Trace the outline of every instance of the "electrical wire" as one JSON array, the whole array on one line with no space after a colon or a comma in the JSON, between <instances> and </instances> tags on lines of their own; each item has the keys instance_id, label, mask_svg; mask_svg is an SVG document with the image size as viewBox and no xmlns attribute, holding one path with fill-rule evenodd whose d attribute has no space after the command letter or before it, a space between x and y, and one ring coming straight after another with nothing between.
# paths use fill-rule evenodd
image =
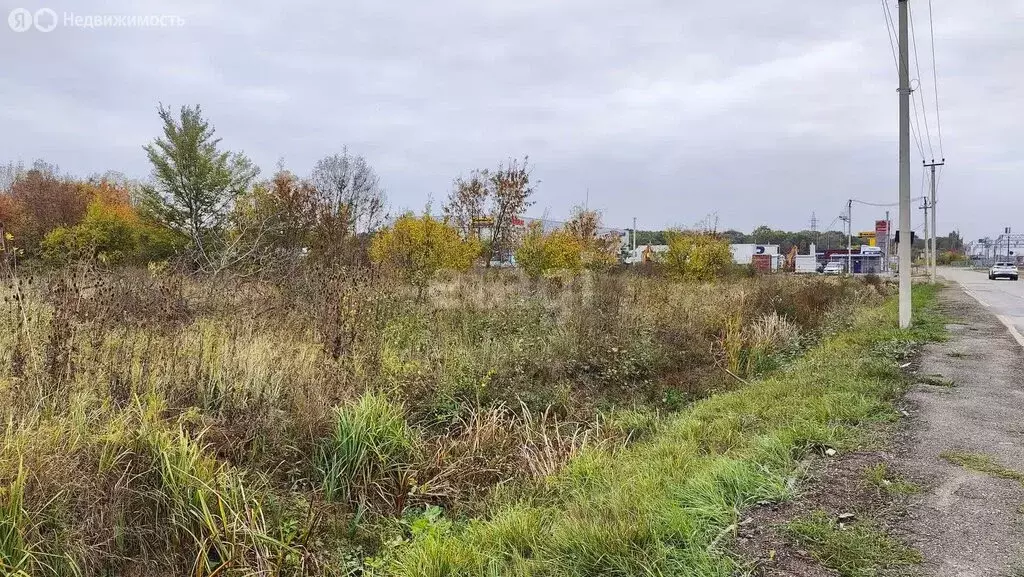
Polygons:
<instances>
[{"instance_id":1,"label":"electrical wire","mask_svg":"<svg viewBox=\"0 0 1024 577\"><path fill-rule=\"evenodd\" d=\"M943 143L939 103L935 46L934 21L932 0L928 1L929 12L930 42L931 43L932 59L933 85L935 95L936 123L937 128L939 149L941 158L945 159Z\"/></svg>"},{"instance_id":2,"label":"electrical wire","mask_svg":"<svg viewBox=\"0 0 1024 577\"><path fill-rule=\"evenodd\" d=\"M913 50L914 62L918 84L918 89L914 91L911 96L913 101L915 93L921 102L921 113L923 116L926 138L931 158L934 159L934 148L932 142L928 120L927 108L924 96L924 92L921 88L921 77L915 27L914 24L913 12L908 1L908 17L910 28L910 33L911 45ZM917 114L916 101L914 105L915 115Z\"/></svg>"},{"instance_id":3,"label":"electrical wire","mask_svg":"<svg viewBox=\"0 0 1024 577\"><path fill-rule=\"evenodd\" d=\"M852 199L854 203L862 205L874 207L887 208L898 207L900 203L899 202L893 203L876 203L854 199ZM923 196L914 197L909 200L912 202L926 198L922 195Z\"/></svg>"},{"instance_id":4,"label":"electrical wire","mask_svg":"<svg viewBox=\"0 0 1024 577\"><path fill-rule=\"evenodd\" d=\"M898 42L896 28L895 19L891 12L888 4L888 0L881 0L881 4L886 22L887 30L887 34L889 38L891 50L898 76L900 73L900 68L899 59L896 46ZM916 109L916 100L911 96L911 102L914 108L914 114L911 124L911 132L921 158L926 158L920 134L920 120L919 115Z\"/></svg>"}]
</instances>

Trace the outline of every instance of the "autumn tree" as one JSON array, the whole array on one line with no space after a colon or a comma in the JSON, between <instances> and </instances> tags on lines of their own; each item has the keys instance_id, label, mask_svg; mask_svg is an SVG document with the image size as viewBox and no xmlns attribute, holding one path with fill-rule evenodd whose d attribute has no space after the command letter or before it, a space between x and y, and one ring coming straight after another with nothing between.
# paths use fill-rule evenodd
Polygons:
<instances>
[{"instance_id":1,"label":"autumn tree","mask_svg":"<svg viewBox=\"0 0 1024 577\"><path fill-rule=\"evenodd\" d=\"M130 202L130 190L122 183L112 183L105 180L81 184L81 191L90 200L85 215L80 223L56 228L48 233L40 243L42 256L52 262L68 262L76 260L99 260L110 264L143 263L168 259L188 241L184 236L158 224L147 221L139 216Z\"/></svg>"},{"instance_id":2,"label":"autumn tree","mask_svg":"<svg viewBox=\"0 0 1024 577\"><path fill-rule=\"evenodd\" d=\"M583 265L587 268L594 270L603 269L613 265L618 261L618 254L621 248L621 242L619 238L611 233L601 234L602 225L601 214L597 211L578 206L574 210L569 222L565 226L566 232L576 239L581 248Z\"/></svg>"},{"instance_id":3,"label":"autumn tree","mask_svg":"<svg viewBox=\"0 0 1024 577\"><path fill-rule=\"evenodd\" d=\"M259 171L245 155L220 149L220 139L215 137L215 130L203 116L200 107L182 107L176 117L170 109L160 106L159 115L163 123L163 135L144 148L153 167L153 184L143 187L143 202L147 211L161 223L189 238L195 263L201 267L219 270L231 260L234 245L225 238L225 226L236 199L250 188Z\"/></svg>"},{"instance_id":4,"label":"autumn tree","mask_svg":"<svg viewBox=\"0 0 1024 577\"><path fill-rule=\"evenodd\" d=\"M262 243L267 251L288 252L293 253L308 247L317 224L317 206L315 192L309 182L301 179L282 167L277 171L269 181L259 183L237 200L232 218L232 228L238 231L259 226L263 228L263 234L252 239Z\"/></svg>"},{"instance_id":5,"label":"autumn tree","mask_svg":"<svg viewBox=\"0 0 1024 577\"><path fill-rule=\"evenodd\" d=\"M85 215L89 199L81 184L59 174L57 168L42 161L36 161L31 168L16 178L10 186L8 198L0 208L4 213L7 231L15 237L14 244L31 254L37 252L41 241L49 232L59 227L72 226L80 222Z\"/></svg>"},{"instance_id":6,"label":"autumn tree","mask_svg":"<svg viewBox=\"0 0 1024 577\"><path fill-rule=\"evenodd\" d=\"M728 241L716 234L707 232L681 231L668 231L667 236L668 250L663 257L663 263L671 274L687 280L702 281L711 280L720 276L726 271L732 262L732 256Z\"/></svg>"},{"instance_id":7,"label":"autumn tree","mask_svg":"<svg viewBox=\"0 0 1024 577\"><path fill-rule=\"evenodd\" d=\"M488 268L496 255L500 256L503 260L514 251L517 234L515 222L532 203L530 199L534 191L531 181L531 172L526 156L521 162L516 159L510 160L507 166L502 165L489 177L491 188L490 200L491 234L490 241L486 252Z\"/></svg>"},{"instance_id":8,"label":"autumn tree","mask_svg":"<svg viewBox=\"0 0 1024 577\"><path fill-rule=\"evenodd\" d=\"M467 179L460 177L455 180L453 189L450 193L447 201L443 208L445 218L448 223L456 228L464 238L470 238L473 234L473 220L485 216L486 204L491 195L490 184L490 176L488 170L473 171Z\"/></svg>"},{"instance_id":9,"label":"autumn tree","mask_svg":"<svg viewBox=\"0 0 1024 577\"><path fill-rule=\"evenodd\" d=\"M25 174L26 170L22 162L9 162L0 166L0 197L10 194L12 185Z\"/></svg>"},{"instance_id":10,"label":"autumn tree","mask_svg":"<svg viewBox=\"0 0 1024 577\"><path fill-rule=\"evenodd\" d=\"M556 230L545 234L541 222L533 222L529 226L515 254L517 265L532 279L536 280L551 271L563 270L578 272L583 266L583 247L578 238L569 230Z\"/></svg>"},{"instance_id":11,"label":"autumn tree","mask_svg":"<svg viewBox=\"0 0 1024 577\"><path fill-rule=\"evenodd\" d=\"M474 242L463 240L455 228L427 214L418 217L409 212L396 220L390 228L377 233L373 238L370 250L370 256L374 263L390 267L399 272L407 281L418 289L419 299L423 296L425 288L439 270L467 270L480 250Z\"/></svg>"}]
</instances>

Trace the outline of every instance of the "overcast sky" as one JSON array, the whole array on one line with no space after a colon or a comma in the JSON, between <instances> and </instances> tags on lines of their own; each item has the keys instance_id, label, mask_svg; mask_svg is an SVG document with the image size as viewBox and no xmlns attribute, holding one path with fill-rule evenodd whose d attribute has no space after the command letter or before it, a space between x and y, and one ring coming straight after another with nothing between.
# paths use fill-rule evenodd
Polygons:
<instances>
[{"instance_id":1,"label":"overcast sky","mask_svg":"<svg viewBox=\"0 0 1024 577\"><path fill-rule=\"evenodd\" d=\"M561 218L579 203L602 210L609 226L628 226L636 216L642 228L690 225L717 211L721 228L808 228L813 211L823 227L834 220L849 197L878 202L897 201L897 77L880 0L696 2L675 0L342 0L318 3L276 0L188 2L137 0L129 2L0 0L5 18L14 8L53 9L62 23L50 32L16 32L0 23L0 161L43 158L79 176L115 169L134 177L148 177L149 169L142 147L160 132L157 105L201 104L228 149L245 151L269 175L280 158L295 172L306 175L318 158L347 146L377 168L394 208L422 208L430 194L439 206L456 176L528 153L539 183L532 215ZM968 238L997 234L1004 225L1024 230L1024 112L1024 0L933 0L944 153L949 163L940 181L939 230L959 227ZM940 157L935 114L926 0L912 0L932 149ZM64 25L65 15L166 15L182 18L182 26L84 29ZM868 229L886 210L854 205L855 228ZM922 189L921 156L914 151L913 195Z\"/></svg>"}]
</instances>

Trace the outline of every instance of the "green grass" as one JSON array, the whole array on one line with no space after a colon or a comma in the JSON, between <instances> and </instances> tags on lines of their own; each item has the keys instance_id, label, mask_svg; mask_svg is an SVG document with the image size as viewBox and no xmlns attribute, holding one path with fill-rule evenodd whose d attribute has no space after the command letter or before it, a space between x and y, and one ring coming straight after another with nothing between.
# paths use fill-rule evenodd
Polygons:
<instances>
[{"instance_id":1,"label":"green grass","mask_svg":"<svg viewBox=\"0 0 1024 577\"><path fill-rule=\"evenodd\" d=\"M990 456L978 453L974 453L963 451L949 451L941 453L940 457L950 463L955 464L968 469L987 474L1000 478L1017 481L1024 484L1024 473L1004 466L998 463Z\"/></svg>"},{"instance_id":2,"label":"green grass","mask_svg":"<svg viewBox=\"0 0 1024 577\"><path fill-rule=\"evenodd\" d=\"M888 569L906 568L923 562L920 553L890 537L878 527L869 521L860 521L842 526L823 511L817 511L790 522L786 527L786 532L802 546L808 548L814 557L825 566L836 571L843 577L873 577Z\"/></svg>"},{"instance_id":3,"label":"green grass","mask_svg":"<svg viewBox=\"0 0 1024 577\"><path fill-rule=\"evenodd\" d=\"M498 499L489 517L451 524L401 543L375 561L382 573L406 577L424 577L494 575L577 577L596 575L672 575L727 576L739 569L727 549L741 512L758 501L781 501L792 496L792 482L799 460L815 447L826 445L843 448L855 443L863 426L896 419L891 403L907 385L895 362L918 342L944 336L942 317L934 311L938 287L921 285L914 290L919 311L914 330L895 329L896 303L864 311L849 330L830 338L779 373L729 393L716 395L667 420L651 439L618 451L592 450L577 457L538 492ZM850 546L883 545L892 563L907 563L916 554L899 549L866 527L856 532ZM825 544L843 549L843 539L827 539Z\"/></svg>"},{"instance_id":4,"label":"green grass","mask_svg":"<svg viewBox=\"0 0 1024 577\"><path fill-rule=\"evenodd\" d=\"M895 496L914 494L918 493L921 489L918 485L904 480L890 470L885 463L880 463L866 468L864 472L864 477L867 482L879 490Z\"/></svg>"},{"instance_id":5,"label":"green grass","mask_svg":"<svg viewBox=\"0 0 1024 577\"><path fill-rule=\"evenodd\" d=\"M331 435L321 443L316 455L316 464L325 496L329 500L350 499L353 486L365 487L384 484L407 462L415 449L416 439L406 420L401 407L379 393L367 392L355 405L337 408L334 430ZM380 486L383 491L391 488Z\"/></svg>"}]
</instances>

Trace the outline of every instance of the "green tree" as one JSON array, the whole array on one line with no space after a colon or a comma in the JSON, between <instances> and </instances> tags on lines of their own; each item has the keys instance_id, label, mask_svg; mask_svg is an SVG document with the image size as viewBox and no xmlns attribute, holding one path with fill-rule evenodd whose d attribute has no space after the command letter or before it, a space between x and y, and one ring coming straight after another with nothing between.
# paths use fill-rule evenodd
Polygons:
<instances>
[{"instance_id":1,"label":"green tree","mask_svg":"<svg viewBox=\"0 0 1024 577\"><path fill-rule=\"evenodd\" d=\"M480 250L476 242L463 240L455 228L426 214L420 217L408 212L399 218L390 228L379 232L373 238L370 249L370 258L374 263L392 267L399 272L407 281L418 289L418 295L422 298L424 289L439 270L467 270Z\"/></svg>"},{"instance_id":2,"label":"green tree","mask_svg":"<svg viewBox=\"0 0 1024 577\"><path fill-rule=\"evenodd\" d=\"M200 266L215 266L227 262L224 253L231 248L224 237L225 224L236 198L248 189L260 172L244 154L219 150L220 139L214 137L215 130L202 115L200 107L182 107L177 119L170 109L160 105L159 115L163 123L163 136L144 148L153 167L154 184L143 187L143 204L147 211L161 223L187 237L195 253L194 257Z\"/></svg>"}]
</instances>

